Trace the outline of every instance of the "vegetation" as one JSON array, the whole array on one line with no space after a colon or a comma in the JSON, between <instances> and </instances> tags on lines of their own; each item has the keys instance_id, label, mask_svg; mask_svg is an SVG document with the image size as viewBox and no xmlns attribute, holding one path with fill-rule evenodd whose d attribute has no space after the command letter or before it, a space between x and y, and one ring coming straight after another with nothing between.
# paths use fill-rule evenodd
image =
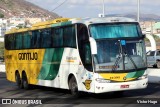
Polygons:
<instances>
[{"instance_id":1,"label":"vegetation","mask_svg":"<svg viewBox=\"0 0 160 107\"><path fill-rule=\"evenodd\" d=\"M0 58L3 58L4 56L4 42L0 42Z\"/></svg>"},{"instance_id":2,"label":"vegetation","mask_svg":"<svg viewBox=\"0 0 160 107\"><path fill-rule=\"evenodd\" d=\"M4 18L4 14L0 13L0 18Z\"/></svg>"}]
</instances>

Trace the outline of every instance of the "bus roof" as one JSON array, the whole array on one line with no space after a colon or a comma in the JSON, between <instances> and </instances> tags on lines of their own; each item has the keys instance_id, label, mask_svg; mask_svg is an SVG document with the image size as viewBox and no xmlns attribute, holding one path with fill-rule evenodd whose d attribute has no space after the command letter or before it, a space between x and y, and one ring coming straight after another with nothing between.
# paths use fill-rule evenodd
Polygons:
<instances>
[{"instance_id":1,"label":"bus roof","mask_svg":"<svg viewBox=\"0 0 160 107\"><path fill-rule=\"evenodd\" d=\"M106 17L102 18L81 18L83 19L77 18L71 18L73 19L67 18L60 18L48 21L42 22L37 23L32 25L32 27L28 28L22 28L20 29L14 28L9 31L6 32L6 34L10 34L23 32L30 31L38 29L42 29L51 27L55 26L59 26L67 24L69 24L82 23L87 25L95 23L107 23L122 22L137 22L133 19L124 17ZM69 22L71 23L66 23Z\"/></svg>"},{"instance_id":2,"label":"bus roof","mask_svg":"<svg viewBox=\"0 0 160 107\"><path fill-rule=\"evenodd\" d=\"M14 28L6 32L5 34L9 34L18 33L22 32L35 30L38 29L42 29L46 28L51 27L52 24L55 24L69 21L69 18L60 18L56 19L43 22L39 22L35 24L31 25L33 26L29 28L25 28L17 29L19 28Z\"/></svg>"},{"instance_id":3,"label":"bus roof","mask_svg":"<svg viewBox=\"0 0 160 107\"><path fill-rule=\"evenodd\" d=\"M73 22L71 23L83 23L87 25L95 23L108 23L121 22L137 22L135 20L131 18L121 17L106 17L102 18L86 18L78 20L74 19L69 19Z\"/></svg>"}]
</instances>

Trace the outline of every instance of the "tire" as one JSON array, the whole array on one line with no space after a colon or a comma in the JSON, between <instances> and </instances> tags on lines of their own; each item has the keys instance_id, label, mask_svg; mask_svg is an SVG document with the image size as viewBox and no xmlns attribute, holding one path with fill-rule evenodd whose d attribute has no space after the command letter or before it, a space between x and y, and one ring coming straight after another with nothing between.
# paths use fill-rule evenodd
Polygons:
<instances>
[{"instance_id":1,"label":"tire","mask_svg":"<svg viewBox=\"0 0 160 107\"><path fill-rule=\"evenodd\" d=\"M157 68L157 64L155 64L154 63L153 68Z\"/></svg>"},{"instance_id":2,"label":"tire","mask_svg":"<svg viewBox=\"0 0 160 107\"><path fill-rule=\"evenodd\" d=\"M124 95L124 91L117 91L113 93L114 95L115 96L120 97Z\"/></svg>"},{"instance_id":3,"label":"tire","mask_svg":"<svg viewBox=\"0 0 160 107\"><path fill-rule=\"evenodd\" d=\"M15 75L16 82L17 86L21 89L23 88L22 81L20 77L20 74L17 72Z\"/></svg>"},{"instance_id":4,"label":"tire","mask_svg":"<svg viewBox=\"0 0 160 107\"><path fill-rule=\"evenodd\" d=\"M160 61L157 61L156 66L158 68L160 68Z\"/></svg>"},{"instance_id":5,"label":"tire","mask_svg":"<svg viewBox=\"0 0 160 107\"><path fill-rule=\"evenodd\" d=\"M74 76L73 75L69 81L69 89L73 97L79 97L78 87L77 84L76 80Z\"/></svg>"},{"instance_id":6,"label":"tire","mask_svg":"<svg viewBox=\"0 0 160 107\"><path fill-rule=\"evenodd\" d=\"M29 89L29 86L27 76L25 72L22 76L22 82L24 89L27 89L25 90Z\"/></svg>"}]
</instances>

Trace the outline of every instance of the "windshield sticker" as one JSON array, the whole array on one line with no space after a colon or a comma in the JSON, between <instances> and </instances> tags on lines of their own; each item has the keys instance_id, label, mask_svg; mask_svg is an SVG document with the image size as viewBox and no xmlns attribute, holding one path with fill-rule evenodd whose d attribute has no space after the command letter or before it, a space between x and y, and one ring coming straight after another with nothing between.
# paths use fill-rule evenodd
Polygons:
<instances>
[{"instance_id":1,"label":"windshield sticker","mask_svg":"<svg viewBox=\"0 0 160 107\"><path fill-rule=\"evenodd\" d=\"M113 65L109 66L99 66L99 69L110 69L115 68L119 68L119 66L116 66Z\"/></svg>"},{"instance_id":2,"label":"windshield sticker","mask_svg":"<svg viewBox=\"0 0 160 107\"><path fill-rule=\"evenodd\" d=\"M121 40L121 45L126 45L126 41L125 40Z\"/></svg>"}]
</instances>

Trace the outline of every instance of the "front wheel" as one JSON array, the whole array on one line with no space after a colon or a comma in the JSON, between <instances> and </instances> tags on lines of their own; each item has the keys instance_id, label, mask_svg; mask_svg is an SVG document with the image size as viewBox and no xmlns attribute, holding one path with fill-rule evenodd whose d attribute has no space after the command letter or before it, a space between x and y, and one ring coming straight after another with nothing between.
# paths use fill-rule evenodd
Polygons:
<instances>
[{"instance_id":1,"label":"front wheel","mask_svg":"<svg viewBox=\"0 0 160 107\"><path fill-rule=\"evenodd\" d=\"M124 91L117 91L113 93L114 95L115 96L120 97L124 95Z\"/></svg>"},{"instance_id":2,"label":"front wheel","mask_svg":"<svg viewBox=\"0 0 160 107\"><path fill-rule=\"evenodd\" d=\"M71 94L75 97L79 97L79 95L77 83L75 77L72 77L69 81L69 88L71 92Z\"/></svg>"}]
</instances>

